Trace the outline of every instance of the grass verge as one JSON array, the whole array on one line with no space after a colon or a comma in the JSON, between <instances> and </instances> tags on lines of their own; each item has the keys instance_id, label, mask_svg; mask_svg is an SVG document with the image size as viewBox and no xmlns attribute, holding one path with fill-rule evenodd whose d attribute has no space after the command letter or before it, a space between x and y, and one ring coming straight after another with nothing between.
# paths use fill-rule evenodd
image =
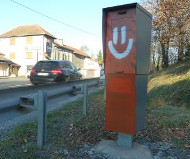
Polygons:
<instances>
[{"instance_id":1,"label":"grass verge","mask_svg":"<svg viewBox=\"0 0 190 159\"><path fill-rule=\"evenodd\" d=\"M168 141L172 141L174 147L181 147L190 148L190 133L189 135L190 129L190 64L189 59L180 63L172 65L167 68L150 75L149 79L148 88L148 100L147 123L147 128L141 135L144 133L143 137L147 137L151 140Z\"/></svg>"},{"instance_id":2,"label":"grass verge","mask_svg":"<svg viewBox=\"0 0 190 159\"><path fill-rule=\"evenodd\" d=\"M43 149L38 149L36 145L37 131L37 122L32 122L26 123L20 126L9 132L7 136L4 140L0 142L0 158L5 159L9 158L10 159L30 159L34 158L35 159L44 158L49 159L56 158L64 158L65 153L64 152L66 148L71 156L75 157L74 153L76 149L76 151L84 145L93 145L97 143L102 139L115 139L115 133L111 133L104 130L104 121L105 117L104 104L104 94L102 90L101 92L95 93L89 96L88 101L88 112L87 116L82 116L82 100L74 102L68 104L63 108L59 110L52 112L48 114L48 122L47 129L48 127L47 138L47 142Z\"/></svg>"},{"instance_id":3,"label":"grass verge","mask_svg":"<svg viewBox=\"0 0 190 159\"><path fill-rule=\"evenodd\" d=\"M166 69L164 69L161 71L159 71L154 74L150 75L148 86L148 105L153 106L162 106L169 105L181 107L186 107L190 109L190 61L188 60L178 64L175 64Z\"/></svg>"},{"instance_id":4,"label":"grass verge","mask_svg":"<svg viewBox=\"0 0 190 159\"><path fill-rule=\"evenodd\" d=\"M136 140L145 139L155 142L158 141L162 141L171 142L171 143L173 147L184 148L189 148L190 146L190 134L189 136L190 128L190 111L189 109L184 107L164 106L159 106L161 107L148 107L146 117L146 126L144 130L137 134L135 138Z\"/></svg>"}]
</instances>

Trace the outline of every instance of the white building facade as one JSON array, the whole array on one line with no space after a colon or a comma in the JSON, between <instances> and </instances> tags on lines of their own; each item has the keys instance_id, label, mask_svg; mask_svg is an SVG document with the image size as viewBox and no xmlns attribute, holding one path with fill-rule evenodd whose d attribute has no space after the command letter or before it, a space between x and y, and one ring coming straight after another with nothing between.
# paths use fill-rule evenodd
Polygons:
<instances>
[{"instance_id":1,"label":"white building facade","mask_svg":"<svg viewBox=\"0 0 190 159\"><path fill-rule=\"evenodd\" d=\"M34 25L35 28L36 26L36 30L31 30L30 31L31 27L30 25L26 30L26 26L22 33L18 33L13 29L12 33L7 34L7 33L1 35L0 40L0 52L3 52L5 55L5 57L18 64L22 67L18 70L18 76L26 76L28 70L32 68L37 62L37 61L42 60L48 59L48 57L52 55L51 54L52 44L55 38L43 30L39 30L42 28L40 26Z\"/></svg>"},{"instance_id":2,"label":"white building facade","mask_svg":"<svg viewBox=\"0 0 190 159\"><path fill-rule=\"evenodd\" d=\"M100 77L100 69L99 64L83 51L63 44L58 41L54 43L55 37L41 27L37 25L29 25L27 26L20 26L9 31L1 35L0 36L0 52L4 54L4 57L12 61L12 65L6 65L6 69L2 62L5 62L0 60L1 64L1 72L0 76L10 76L14 75L19 76L27 76L27 72L40 60L46 60L50 59L55 60L67 60L73 62L77 68L80 68L84 78Z\"/></svg>"},{"instance_id":3,"label":"white building facade","mask_svg":"<svg viewBox=\"0 0 190 159\"><path fill-rule=\"evenodd\" d=\"M85 58L84 61L84 66L83 73L84 77L88 78L95 77L100 77L100 64L99 66L98 62L95 61L90 58Z\"/></svg>"}]
</instances>

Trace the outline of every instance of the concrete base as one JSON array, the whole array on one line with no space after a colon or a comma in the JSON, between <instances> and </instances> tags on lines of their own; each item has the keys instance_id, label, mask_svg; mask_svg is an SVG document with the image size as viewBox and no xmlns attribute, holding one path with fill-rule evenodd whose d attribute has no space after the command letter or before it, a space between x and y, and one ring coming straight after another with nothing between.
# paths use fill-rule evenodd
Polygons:
<instances>
[{"instance_id":1,"label":"concrete base","mask_svg":"<svg viewBox=\"0 0 190 159\"><path fill-rule=\"evenodd\" d=\"M153 159L152 153L151 152L147 146L142 145L134 143L131 147L128 147L118 146L116 142L111 140L103 140L94 148L96 152L108 154L109 156L113 158L126 159Z\"/></svg>"}]
</instances>

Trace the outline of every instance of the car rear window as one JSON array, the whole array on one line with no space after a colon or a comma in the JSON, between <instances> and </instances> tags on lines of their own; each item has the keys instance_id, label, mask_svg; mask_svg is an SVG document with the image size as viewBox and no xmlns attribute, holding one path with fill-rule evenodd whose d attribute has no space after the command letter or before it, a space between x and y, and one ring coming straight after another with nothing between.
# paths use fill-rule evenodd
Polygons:
<instances>
[{"instance_id":1,"label":"car rear window","mask_svg":"<svg viewBox=\"0 0 190 159\"><path fill-rule=\"evenodd\" d=\"M34 67L34 68L38 68L49 69L47 70L51 69L54 69L59 67L59 63L55 61L39 61Z\"/></svg>"},{"instance_id":2,"label":"car rear window","mask_svg":"<svg viewBox=\"0 0 190 159\"><path fill-rule=\"evenodd\" d=\"M69 62L67 61L65 61L61 63L61 66L64 68L70 68Z\"/></svg>"}]
</instances>

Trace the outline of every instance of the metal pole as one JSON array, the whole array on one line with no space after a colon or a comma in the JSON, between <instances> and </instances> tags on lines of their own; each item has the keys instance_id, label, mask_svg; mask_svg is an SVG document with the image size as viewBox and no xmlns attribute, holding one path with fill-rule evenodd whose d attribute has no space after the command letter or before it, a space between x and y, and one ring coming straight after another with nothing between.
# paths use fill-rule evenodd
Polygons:
<instances>
[{"instance_id":1,"label":"metal pole","mask_svg":"<svg viewBox=\"0 0 190 159\"><path fill-rule=\"evenodd\" d=\"M83 98L84 96L83 103L83 115L85 115L86 117L87 111L87 100L88 90L86 82L84 85L83 83Z\"/></svg>"},{"instance_id":2,"label":"metal pole","mask_svg":"<svg viewBox=\"0 0 190 159\"><path fill-rule=\"evenodd\" d=\"M106 100L106 80L104 83L104 100Z\"/></svg>"},{"instance_id":3,"label":"metal pole","mask_svg":"<svg viewBox=\"0 0 190 159\"><path fill-rule=\"evenodd\" d=\"M37 99L38 113L38 127L37 142L37 146L40 148L42 148L45 143L46 138L47 126L47 111L46 107L47 99L47 93L45 91L41 90L39 90L37 95Z\"/></svg>"},{"instance_id":4,"label":"metal pole","mask_svg":"<svg viewBox=\"0 0 190 159\"><path fill-rule=\"evenodd\" d=\"M132 135L124 133L118 133L117 144L118 146L131 147L132 145Z\"/></svg>"}]
</instances>

